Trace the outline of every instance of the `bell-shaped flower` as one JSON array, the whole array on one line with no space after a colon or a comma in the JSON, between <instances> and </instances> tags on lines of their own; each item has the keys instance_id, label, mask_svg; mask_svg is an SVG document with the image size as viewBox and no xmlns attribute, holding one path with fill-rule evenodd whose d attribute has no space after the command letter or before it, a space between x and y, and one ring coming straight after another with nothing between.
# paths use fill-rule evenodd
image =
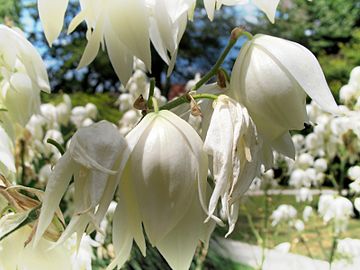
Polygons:
<instances>
[{"instance_id":1,"label":"bell-shaped flower","mask_svg":"<svg viewBox=\"0 0 360 270\"><path fill-rule=\"evenodd\" d=\"M135 56L143 61L149 70L151 66L151 59L149 33L149 21L145 4L145 0L120 1L114 0L98 0L92 1L84 0L80 0L81 10L79 14L74 17L69 27L68 32L72 32L82 21L85 21L88 29L87 34L88 43L79 64L79 68L83 67L91 63L95 58L101 45L107 50L111 62L118 76L123 84L126 84L131 75L133 67L133 57Z\"/></svg>"},{"instance_id":2,"label":"bell-shaped flower","mask_svg":"<svg viewBox=\"0 0 360 270\"><path fill-rule=\"evenodd\" d=\"M353 206L352 202L348 199L344 197L331 194L324 194L320 196L318 204L318 211L319 215L323 218L324 223L329 223L330 221L334 225L335 233L345 232L350 218L350 217L354 215Z\"/></svg>"},{"instance_id":3,"label":"bell-shaped flower","mask_svg":"<svg viewBox=\"0 0 360 270\"><path fill-rule=\"evenodd\" d=\"M86 227L90 222L93 226L89 230L96 228L103 218L112 199L114 194L124 167L129 155L128 147L126 141L118 132L114 125L106 121L102 121L88 127L80 128L72 138L69 148L57 163L52 173L49 178L44 197L34 242L37 243L51 221L55 211L73 176L74 184L74 198L75 212L68 226L59 240L60 243L71 236L75 231L80 239Z\"/></svg>"},{"instance_id":4,"label":"bell-shaped flower","mask_svg":"<svg viewBox=\"0 0 360 270\"><path fill-rule=\"evenodd\" d=\"M39 112L40 100L40 91L50 92L50 87L45 66L39 54L29 41L28 42L21 32L0 24L0 55L2 56L0 59L0 103L2 109L6 109L9 116L13 122L24 126L29 120L32 114Z\"/></svg>"},{"instance_id":5,"label":"bell-shaped flower","mask_svg":"<svg viewBox=\"0 0 360 270\"><path fill-rule=\"evenodd\" d=\"M171 73L174 66L178 50L178 46L186 28L188 17L192 18L193 13L196 2L195 0L178 0L174 1L162 0L145 0L149 10L150 26L149 31L151 40L154 47L163 60L169 67L168 73Z\"/></svg>"},{"instance_id":6,"label":"bell-shaped flower","mask_svg":"<svg viewBox=\"0 0 360 270\"><path fill-rule=\"evenodd\" d=\"M210 20L213 20L214 16L215 9L220 9L222 5L241 5L248 4L250 0L204 0L204 5ZM252 3L258 8L266 14L269 20L274 24L275 18L276 9L280 1L281 0L252 0Z\"/></svg>"},{"instance_id":7,"label":"bell-shaped flower","mask_svg":"<svg viewBox=\"0 0 360 270\"><path fill-rule=\"evenodd\" d=\"M308 121L306 109L306 93L327 112L336 113L338 108L328 86L321 68L315 56L306 48L294 42L266 35L259 34L244 44L236 61L231 75L230 95L246 107L255 123L259 133L263 138L265 143L272 148L294 159L295 150L288 130L300 130L304 128L304 123Z\"/></svg>"},{"instance_id":8,"label":"bell-shaped flower","mask_svg":"<svg viewBox=\"0 0 360 270\"><path fill-rule=\"evenodd\" d=\"M224 95L220 95L214 103L214 110L204 144L204 148L207 153L212 156L215 187L209 203L209 216L215 212L218 201L221 197L222 207L222 211L228 219L229 225L229 234L233 231L238 215L238 207L240 202L240 198L248 189L252 181L260 173L261 157L260 159L261 142L258 137L255 125L249 115L247 109L234 100Z\"/></svg>"},{"instance_id":9,"label":"bell-shaped flower","mask_svg":"<svg viewBox=\"0 0 360 270\"><path fill-rule=\"evenodd\" d=\"M172 268L178 270L185 270L189 268L196 248L200 240L207 243L214 227L212 222L203 224L206 217L205 206L207 183L207 157L203 149L203 143L196 131L185 121L169 111L161 111L147 114L144 118L126 137L131 150L131 154L123 176L119 185L119 201L114 215L113 236L116 258L108 269L113 269L116 265L120 267L129 257L134 239L144 255L146 249L143 228L151 244L157 248Z\"/></svg>"}]
</instances>

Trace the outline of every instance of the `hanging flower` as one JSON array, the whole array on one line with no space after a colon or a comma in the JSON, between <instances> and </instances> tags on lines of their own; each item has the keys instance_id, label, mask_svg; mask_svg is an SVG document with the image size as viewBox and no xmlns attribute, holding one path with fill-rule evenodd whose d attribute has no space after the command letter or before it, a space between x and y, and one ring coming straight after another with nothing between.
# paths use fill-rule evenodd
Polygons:
<instances>
[{"instance_id":1,"label":"hanging flower","mask_svg":"<svg viewBox=\"0 0 360 270\"><path fill-rule=\"evenodd\" d=\"M194 9L196 2L195 0L177 0L173 1L163 0L145 0L148 7L150 26L149 30L150 34L150 37L155 49L164 61L169 66L168 73L169 75L174 67L180 41L185 31L188 18L192 19Z\"/></svg>"},{"instance_id":2,"label":"hanging flower","mask_svg":"<svg viewBox=\"0 0 360 270\"><path fill-rule=\"evenodd\" d=\"M36 50L31 44L23 35L19 29L13 29L3 25L0 25L0 58L0 108L5 109L12 122L25 126L33 114L39 112L40 102L40 91L50 92L50 87L45 66L40 56Z\"/></svg>"},{"instance_id":3,"label":"hanging flower","mask_svg":"<svg viewBox=\"0 0 360 270\"><path fill-rule=\"evenodd\" d=\"M215 9L217 10L221 8L222 5L241 5L248 4L250 0L204 0L204 5L210 20L213 20L214 16ZM252 0L252 3L267 15L268 19L274 24L275 18L276 9L280 1L281 0Z\"/></svg>"},{"instance_id":4,"label":"hanging flower","mask_svg":"<svg viewBox=\"0 0 360 270\"><path fill-rule=\"evenodd\" d=\"M304 123L308 121L306 110L306 93L315 100L326 112L336 113L338 109L318 62L312 53L304 47L296 43L287 40L260 34L244 44L233 68L230 89L231 95L248 109L250 114L266 144L275 150L292 158L295 156L295 149L288 130L300 130L304 128Z\"/></svg>"},{"instance_id":5,"label":"hanging flower","mask_svg":"<svg viewBox=\"0 0 360 270\"><path fill-rule=\"evenodd\" d=\"M318 211L323 220L326 224L330 222L334 225L335 231L337 234L346 230L350 217L354 214L353 209L353 205L350 200L344 197L340 196L327 194L324 194L320 196L318 204Z\"/></svg>"},{"instance_id":6,"label":"hanging flower","mask_svg":"<svg viewBox=\"0 0 360 270\"><path fill-rule=\"evenodd\" d=\"M96 228L103 218L112 199L129 154L127 144L125 140L113 125L105 121L101 121L91 126L79 129L72 138L68 151L59 160L49 178L45 193L34 242L36 245L50 223L52 219L53 215L73 176L75 189L74 194L75 213L65 231L59 240L60 243L71 236L73 232L77 232L78 237L80 238L89 222Z\"/></svg>"},{"instance_id":7,"label":"hanging flower","mask_svg":"<svg viewBox=\"0 0 360 270\"><path fill-rule=\"evenodd\" d=\"M234 100L224 95L220 95L214 103L214 110L204 144L205 151L213 157L213 171L215 188L210 200L209 207L209 215L212 215L215 211L218 201L221 196L222 207L222 211L228 219L229 225L229 230L228 235L233 231L238 215L240 198L248 189L253 179L257 176L260 171L260 156L261 143L258 138L256 128L246 109Z\"/></svg>"},{"instance_id":8,"label":"hanging flower","mask_svg":"<svg viewBox=\"0 0 360 270\"><path fill-rule=\"evenodd\" d=\"M126 84L132 73L133 65L133 57L135 56L143 61L149 70L151 67L151 59L149 33L149 22L146 8L144 0L121 1L113 0L96 0L92 1L84 0L80 0L81 7L81 11L71 22L68 32L72 32L82 21L86 21L88 30L87 35L88 43L85 49L78 68L84 67L92 62L95 58L101 45L107 49L110 60L118 76L124 85Z\"/></svg>"},{"instance_id":9,"label":"hanging flower","mask_svg":"<svg viewBox=\"0 0 360 270\"><path fill-rule=\"evenodd\" d=\"M174 270L185 270L189 268L199 240L207 243L213 228L212 222L204 224L206 214L203 209L207 186L207 157L203 149L203 145L199 136L189 124L168 110L154 113L149 113L126 137L131 150L131 154L123 177L120 182L119 189L119 201L114 215L113 234L113 241L117 257L108 268L120 267L129 257L134 239L144 255L146 248L142 225L151 244L157 248Z\"/></svg>"}]
</instances>

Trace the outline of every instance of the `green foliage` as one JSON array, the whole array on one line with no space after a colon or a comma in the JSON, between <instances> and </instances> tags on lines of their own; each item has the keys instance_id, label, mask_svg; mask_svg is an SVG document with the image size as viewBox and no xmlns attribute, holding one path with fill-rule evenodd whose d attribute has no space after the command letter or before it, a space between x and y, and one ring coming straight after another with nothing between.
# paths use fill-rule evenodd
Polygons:
<instances>
[{"instance_id":1,"label":"green foliage","mask_svg":"<svg viewBox=\"0 0 360 270\"><path fill-rule=\"evenodd\" d=\"M0 23L4 23L5 18L7 18L13 21L17 24L19 21L20 12L21 8L21 1L15 0L0 0Z\"/></svg>"},{"instance_id":2,"label":"green foliage","mask_svg":"<svg viewBox=\"0 0 360 270\"><path fill-rule=\"evenodd\" d=\"M319 60L324 70L325 75L327 78L331 78L330 82L330 86L336 96L338 95L338 92L341 86L347 83L351 70L355 67L360 65L360 27L353 29L350 42L346 43L340 43L338 48L340 48L338 53L333 55L329 55L323 54L319 56Z\"/></svg>"}]
</instances>

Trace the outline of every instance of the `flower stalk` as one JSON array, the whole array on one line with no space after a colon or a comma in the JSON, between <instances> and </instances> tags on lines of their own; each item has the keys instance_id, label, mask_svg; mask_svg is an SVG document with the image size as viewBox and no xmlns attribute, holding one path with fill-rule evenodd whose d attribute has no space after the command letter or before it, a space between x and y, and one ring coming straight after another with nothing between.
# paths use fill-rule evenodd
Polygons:
<instances>
[{"instance_id":1,"label":"flower stalk","mask_svg":"<svg viewBox=\"0 0 360 270\"><path fill-rule=\"evenodd\" d=\"M238 27L232 30L228 43L227 44L227 45L215 64L211 69L204 77L200 79L192 89L192 91L196 91L197 90L203 85L209 81L214 75L216 75L219 69L230 51L236 43L238 39L242 36L246 36L250 41L252 38L252 34L248 32L241 28Z\"/></svg>"}]
</instances>

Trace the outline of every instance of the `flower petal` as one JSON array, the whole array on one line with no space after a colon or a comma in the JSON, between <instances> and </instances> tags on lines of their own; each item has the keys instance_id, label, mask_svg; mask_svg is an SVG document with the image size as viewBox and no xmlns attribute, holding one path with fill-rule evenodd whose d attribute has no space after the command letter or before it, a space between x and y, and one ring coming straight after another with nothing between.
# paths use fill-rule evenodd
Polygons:
<instances>
[{"instance_id":1,"label":"flower petal","mask_svg":"<svg viewBox=\"0 0 360 270\"><path fill-rule=\"evenodd\" d=\"M277 7L280 1L281 0L253 0L254 5L255 5L265 13L270 21L273 23L275 22L275 16Z\"/></svg>"},{"instance_id":2,"label":"flower petal","mask_svg":"<svg viewBox=\"0 0 360 270\"><path fill-rule=\"evenodd\" d=\"M68 4L69 0L54 0L50 1L46 0L38 0L38 6L39 14L44 30L47 41L50 46L59 35L62 29L65 14Z\"/></svg>"},{"instance_id":3,"label":"flower petal","mask_svg":"<svg viewBox=\"0 0 360 270\"><path fill-rule=\"evenodd\" d=\"M41 211L34 239L34 247L38 244L42 236L51 222L61 200L71 180L71 176L78 166L72 159L67 151L59 160L54 169L49 179L45 192L44 199L42 204Z\"/></svg>"},{"instance_id":4,"label":"flower petal","mask_svg":"<svg viewBox=\"0 0 360 270\"><path fill-rule=\"evenodd\" d=\"M320 65L316 58L308 49L301 45L290 41L266 35L257 35L254 40L254 43L270 53L289 73L313 100L324 110L331 113L338 113L338 107L331 93Z\"/></svg>"}]
</instances>

